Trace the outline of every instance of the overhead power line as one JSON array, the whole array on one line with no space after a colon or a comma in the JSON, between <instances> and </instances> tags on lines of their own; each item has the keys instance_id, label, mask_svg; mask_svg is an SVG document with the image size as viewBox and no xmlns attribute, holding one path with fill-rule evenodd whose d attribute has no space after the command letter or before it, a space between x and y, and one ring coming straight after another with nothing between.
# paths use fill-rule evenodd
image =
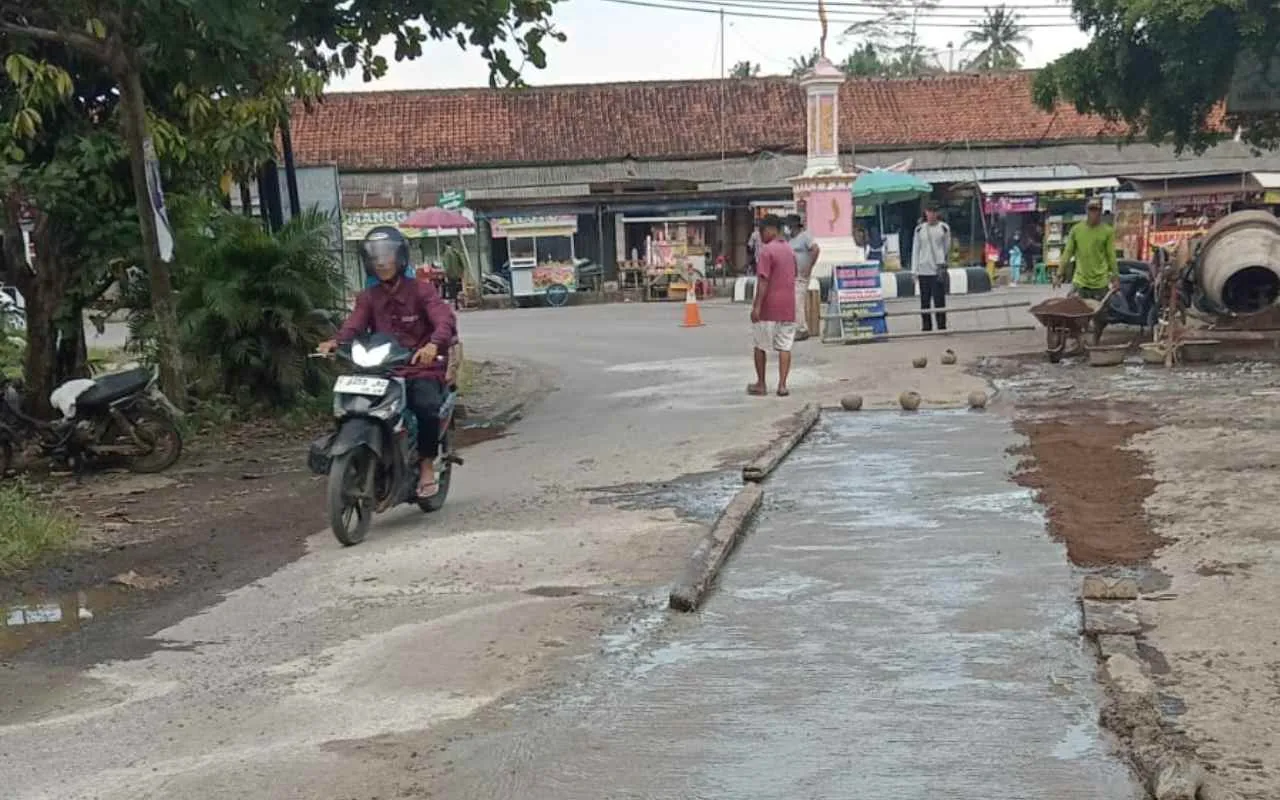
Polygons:
<instances>
[{"instance_id":1,"label":"overhead power line","mask_svg":"<svg viewBox=\"0 0 1280 800\"><path fill-rule=\"evenodd\" d=\"M600 0L604 2L659 10L714 14L723 13L734 18L761 19L812 23L816 21L816 2L812 7L815 13L807 15L799 8L779 8L778 11L791 13L766 13L765 9L773 7L760 6L748 8L729 7L725 5L726 0L667 0L663 3L652 0ZM918 29L973 29L979 20L975 18L968 23L953 21L938 22L921 14L915 24ZM1076 22L1064 20L1060 22L1035 22L1019 23L1020 29L1073 29L1077 27ZM828 14L829 22L846 25L863 24L874 21L875 17L856 17L844 15ZM703 1L706 5L689 5ZM880 11L878 15L883 16L885 12Z\"/></svg>"},{"instance_id":2,"label":"overhead power line","mask_svg":"<svg viewBox=\"0 0 1280 800\"><path fill-rule=\"evenodd\" d=\"M864 3L850 3L845 5L857 7L841 8L839 3L824 3L830 13L833 8L845 16L880 18L892 15L897 19L905 20L958 19L978 21L983 17L982 11L963 11L952 13L963 8L958 6L923 7L914 12L898 7L879 7ZM733 14L736 8L772 13L778 12L799 14L810 13L816 18L818 4L813 0L674 0L680 4L695 7L710 7L718 10L723 8L727 14ZM1052 9L1047 6L1038 8L1036 13L1025 13L1020 9L1006 9L1019 20L1036 20L1066 23L1071 20L1069 8L1061 6Z\"/></svg>"}]
</instances>

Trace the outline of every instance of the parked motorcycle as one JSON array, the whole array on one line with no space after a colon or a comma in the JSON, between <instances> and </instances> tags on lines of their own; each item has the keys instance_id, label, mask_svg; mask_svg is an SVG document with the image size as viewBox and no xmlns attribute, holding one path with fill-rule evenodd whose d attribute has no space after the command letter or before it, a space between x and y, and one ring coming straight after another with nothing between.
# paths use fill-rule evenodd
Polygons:
<instances>
[{"instance_id":1,"label":"parked motorcycle","mask_svg":"<svg viewBox=\"0 0 1280 800\"><path fill-rule=\"evenodd\" d=\"M448 496L453 466L464 464L453 450L454 412L457 400L457 388L451 385L440 408L440 454L435 465L438 490L431 498L417 499L416 490L418 481L417 420L408 406L405 379L392 375L396 369L411 364L413 353L385 334L370 334L338 347L333 355L353 368L352 374L339 376L334 383L335 431L312 442L308 462L314 474L328 476L327 509L333 534L345 547L363 542L373 516L401 504L414 503L424 512L439 511Z\"/></svg>"},{"instance_id":2,"label":"parked motorcycle","mask_svg":"<svg viewBox=\"0 0 1280 800\"><path fill-rule=\"evenodd\" d=\"M1107 313L1095 315L1093 325L1095 345L1099 342L1103 331L1107 325L1119 324L1134 326L1142 329L1155 328L1159 314L1159 303L1156 294L1156 283L1152 266L1145 262L1133 260L1121 260L1118 264L1120 284L1119 290L1110 294L1107 304Z\"/></svg>"},{"instance_id":3,"label":"parked motorcycle","mask_svg":"<svg viewBox=\"0 0 1280 800\"><path fill-rule=\"evenodd\" d=\"M78 473L108 460L119 459L136 473L159 473L171 467L182 455L183 439L175 421L177 411L157 387L157 373L140 368L103 376L94 380L75 380L65 383L52 394L51 401L63 416L51 422L28 416L23 409L22 393L15 383L0 379L0 476L11 467L16 453L31 448Z\"/></svg>"}]
</instances>

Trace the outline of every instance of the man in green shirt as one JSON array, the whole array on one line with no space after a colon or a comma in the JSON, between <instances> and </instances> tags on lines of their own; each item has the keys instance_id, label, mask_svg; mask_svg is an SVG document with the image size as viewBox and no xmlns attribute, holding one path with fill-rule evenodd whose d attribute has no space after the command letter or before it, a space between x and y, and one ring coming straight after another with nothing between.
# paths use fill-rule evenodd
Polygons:
<instances>
[{"instance_id":1,"label":"man in green shirt","mask_svg":"<svg viewBox=\"0 0 1280 800\"><path fill-rule=\"evenodd\" d=\"M1064 271L1071 267L1072 293L1085 299L1102 300L1110 289L1119 289L1119 275L1113 228L1102 221L1102 204L1100 199L1094 197L1088 201L1086 220L1075 225L1069 233L1061 259L1061 264Z\"/></svg>"}]
</instances>

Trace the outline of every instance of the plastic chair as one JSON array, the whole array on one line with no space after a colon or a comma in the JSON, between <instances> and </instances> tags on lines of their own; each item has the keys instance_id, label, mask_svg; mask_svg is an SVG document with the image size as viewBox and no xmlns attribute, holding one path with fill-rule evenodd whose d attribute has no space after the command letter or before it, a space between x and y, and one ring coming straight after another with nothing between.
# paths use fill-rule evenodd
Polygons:
<instances>
[{"instance_id":1,"label":"plastic chair","mask_svg":"<svg viewBox=\"0 0 1280 800\"><path fill-rule=\"evenodd\" d=\"M1033 280L1033 284L1047 284L1051 282L1045 262L1041 261L1037 261L1035 266Z\"/></svg>"}]
</instances>

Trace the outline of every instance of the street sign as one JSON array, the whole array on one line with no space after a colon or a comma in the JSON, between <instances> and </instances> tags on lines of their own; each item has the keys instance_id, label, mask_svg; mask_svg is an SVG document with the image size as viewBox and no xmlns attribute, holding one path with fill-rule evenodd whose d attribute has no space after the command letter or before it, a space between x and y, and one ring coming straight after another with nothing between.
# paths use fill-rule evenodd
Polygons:
<instances>
[{"instance_id":1,"label":"street sign","mask_svg":"<svg viewBox=\"0 0 1280 800\"><path fill-rule=\"evenodd\" d=\"M885 304L881 284L881 269L878 261L856 264L837 264L833 270L833 285L830 297L828 319L833 318L838 330L830 331L839 337L834 340L845 343L871 341L888 333ZM824 332L824 340L829 341L833 338Z\"/></svg>"},{"instance_id":2,"label":"street sign","mask_svg":"<svg viewBox=\"0 0 1280 800\"><path fill-rule=\"evenodd\" d=\"M466 195L464 190L448 190L440 192L438 200L438 207L449 210L457 210L462 208L465 204Z\"/></svg>"}]
</instances>

